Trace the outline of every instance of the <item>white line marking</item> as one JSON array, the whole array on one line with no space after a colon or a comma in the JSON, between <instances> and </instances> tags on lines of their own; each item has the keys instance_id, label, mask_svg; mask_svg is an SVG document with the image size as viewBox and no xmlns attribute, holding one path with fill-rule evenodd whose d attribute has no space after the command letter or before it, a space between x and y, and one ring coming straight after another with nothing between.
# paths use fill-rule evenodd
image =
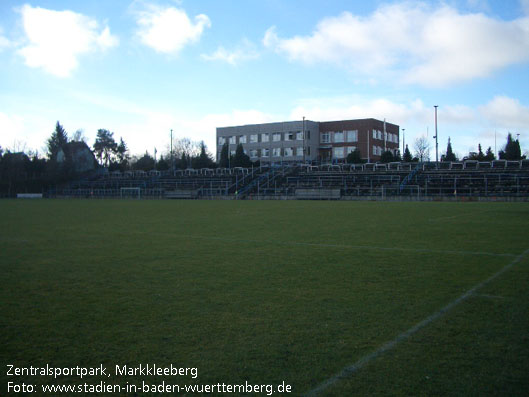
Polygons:
<instances>
[{"instance_id":1,"label":"white line marking","mask_svg":"<svg viewBox=\"0 0 529 397\"><path fill-rule=\"evenodd\" d=\"M394 340L387 342L373 352L363 357L353 364L344 368L340 372L329 378L316 387L304 395L308 397L316 396L332 385L356 372L368 363L374 359L395 347L399 343L405 340L465 300L472 295L478 290L508 270L522 259L529 252L529 248L519 255L512 261L490 277L478 284L450 303L406 331L398 335Z\"/></svg>"},{"instance_id":2,"label":"white line marking","mask_svg":"<svg viewBox=\"0 0 529 397\"><path fill-rule=\"evenodd\" d=\"M475 297L489 298L492 299L505 299L505 297L501 296L494 295L488 294L474 294Z\"/></svg>"},{"instance_id":3,"label":"white line marking","mask_svg":"<svg viewBox=\"0 0 529 397\"><path fill-rule=\"evenodd\" d=\"M411 252L445 254L470 255L477 255L501 257L516 257L516 254L506 253L496 253L480 251L450 250L439 250L431 249L413 248L391 247L370 246L356 245L334 244L317 243L264 240L242 239L219 237L213 236L174 235L182 238L214 240L238 243L240 242L249 243L254 243L280 245L309 246L315 247L334 248L359 249L372 250ZM141 232L141 234L149 232ZM159 234L168 235L163 233Z\"/></svg>"},{"instance_id":4,"label":"white line marking","mask_svg":"<svg viewBox=\"0 0 529 397\"><path fill-rule=\"evenodd\" d=\"M492 212L493 211L491 208L490 210L486 210L478 212L468 212L461 214L457 214L452 216L448 216L435 218L430 218L429 221L440 221L458 218L468 216L476 216L476 217L488 212Z\"/></svg>"}]
</instances>

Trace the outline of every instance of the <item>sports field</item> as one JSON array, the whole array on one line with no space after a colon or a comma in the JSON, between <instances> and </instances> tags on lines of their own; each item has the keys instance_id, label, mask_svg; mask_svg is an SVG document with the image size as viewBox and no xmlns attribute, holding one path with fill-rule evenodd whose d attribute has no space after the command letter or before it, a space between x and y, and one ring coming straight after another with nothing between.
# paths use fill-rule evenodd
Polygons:
<instances>
[{"instance_id":1,"label":"sports field","mask_svg":"<svg viewBox=\"0 0 529 397\"><path fill-rule=\"evenodd\" d=\"M1 395L6 395L8 382L33 384L40 390L41 385L113 383L227 384L292 385L292 395L527 395L529 385L529 203L433 203L266 201L110 201L56 200L24 201L0 200L0 288ZM7 364L17 367L96 367L102 364L111 372L108 378L90 377L7 376ZM116 365L136 366L142 364L198 368L198 377L180 376L114 375Z\"/></svg>"}]
</instances>

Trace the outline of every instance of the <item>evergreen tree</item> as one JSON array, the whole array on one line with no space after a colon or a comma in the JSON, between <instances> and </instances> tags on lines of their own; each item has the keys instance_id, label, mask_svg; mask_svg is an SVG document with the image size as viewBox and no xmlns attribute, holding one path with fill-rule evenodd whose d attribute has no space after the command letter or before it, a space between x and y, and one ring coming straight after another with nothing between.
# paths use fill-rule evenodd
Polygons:
<instances>
[{"instance_id":1,"label":"evergreen tree","mask_svg":"<svg viewBox=\"0 0 529 397\"><path fill-rule=\"evenodd\" d=\"M237 146L235 155L233 159L233 163L232 166L235 167L251 167L251 162L249 156L244 153L243 145L242 144L238 144Z\"/></svg>"},{"instance_id":2,"label":"evergreen tree","mask_svg":"<svg viewBox=\"0 0 529 397\"><path fill-rule=\"evenodd\" d=\"M413 161L412 156L409 150L408 145L406 145L403 157L403 161L406 162L411 162Z\"/></svg>"},{"instance_id":3,"label":"evergreen tree","mask_svg":"<svg viewBox=\"0 0 529 397\"><path fill-rule=\"evenodd\" d=\"M219 164L220 167L224 168L228 168L230 164L229 153L228 143L226 141L222 147L220 155Z\"/></svg>"},{"instance_id":4,"label":"evergreen tree","mask_svg":"<svg viewBox=\"0 0 529 397\"><path fill-rule=\"evenodd\" d=\"M491 149L491 147L489 147L486 152L486 153L484 157L484 161L493 161L495 158L495 156Z\"/></svg>"},{"instance_id":5,"label":"evergreen tree","mask_svg":"<svg viewBox=\"0 0 529 397\"><path fill-rule=\"evenodd\" d=\"M518 140L514 141L512 137L511 133L509 133L507 138L507 142L503 151L500 151L499 155L500 159L511 160L522 160L520 144Z\"/></svg>"},{"instance_id":6,"label":"evergreen tree","mask_svg":"<svg viewBox=\"0 0 529 397\"><path fill-rule=\"evenodd\" d=\"M169 169L170 165L166 158L165 159L163 155L159 158L161 159L156 163L156 169L160 171L164 171Z\"/></svg>"},{"instance_id":7,"label":"evergreen tree","mask_svg":"<svg viewBox=\"0 0 529 397\"><path fill-rule=\"evenodd\" d=\"M128 152L128 148L122 137L120 137L120 141L116 148L116 152L118 161L121 164L126 163L129 158Z\"/></svg>"},{"instance_id":8,"label":"evergreen tree","mask_svg":"<svg viewBox=\"0 0 529 397\"><path fill-rule=\"evenodd\" d=\"M388 150L384 152L383 152L381 156L380 161L382 163L388 163L394 161L394 157L392 152Z\"/></svg>"},{"instance_id":9,"label":"evergreen tree","mask_svg":"<svg viewBox=\"0 0 529 397\"><path fill-rule=\"evenodd\" d=\"M155 168L155 164L154 157L150 156L148 152L146 152L143 156L132 163L132 168L136 170L150 171L151 170Z\"/></svg>"},{"instance_id":10,"label":"evergreen tree","mask_svg":"<svg viewBox=\"0 0 529 397\"><path fill-rule=\"evenodd\" d=\"M214 162L213 160L207 152L207 149L205 144L202 140L199 145L200 153L197 157L193 158L193 168L197 169L204 168L213 168L214 166Z\"/></svg>"},{"instance_id":11,"label":"evergreen tree","mask_svg":"<svg viewBox=\"0 0 529 397\"><path fill-rule=\"evenodd\" d=\"M482 148L480 142L478 145L478 149L477 160L480 161L484 161L485 157L484 153L482 152Z\"/></svg>"},{"instance_id":12,"label":"evergreen tree","mask_svg":"<svg viewBox=\"0 0 529 397\"><path fill-rule=\"evenodd\" d=\"M444 161L449 162L453 162L457 161L457 158L453 152L451 142L449 136L446 153L442 158L441 160Z\"/></svg>"},{"instance_id":13,"label":"evergreen tree","mask_svg":"<svg viewBox=\"0 0 529 397\"><path fill-rule=\"evenodd\" d=\"M361 157L361 153L359 149L355 149L355 150L349 153L346 159L347 163L354 164L359 164L364 162L364 161Z\"/></svg>"},{"instance_id":14,"label":"evergreen tree","mask_svg":"<svg viewBox=\"0 0 529 397\"><path fill-rule=\"evenodd\" d=\"M55 159L56 156L59 150L64 147L68 141L68 137L67 133L61 124L57 121L55 129L51 136L47 141L48 155L50 159Z\"/></svg>"}]
</instances>

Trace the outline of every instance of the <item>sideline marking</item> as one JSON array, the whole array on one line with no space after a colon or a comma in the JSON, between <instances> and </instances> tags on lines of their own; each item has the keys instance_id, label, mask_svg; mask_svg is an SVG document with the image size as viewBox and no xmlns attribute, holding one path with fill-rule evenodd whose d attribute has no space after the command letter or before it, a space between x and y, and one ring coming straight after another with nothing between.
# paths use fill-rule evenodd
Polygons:
<instances>
[{"instance_id":1,"label":"sideline marking","mask_svg":"<svg viewBox=\"0 0 529 397\"><path fill-rule=\"evenodd\" d=\"M477 213L471 213L467 212L462 214L458 214L451 216L432 218L429 219L430 222L440 221L462 217L469 216L479 216L485 213L491 212L494 210L491 209L487 210L481 211Z\"/></svg>"},{"instance_id":2,"label":"sideline marking","mask_svg":"<svg viewBox=\"0 0 529 397\"><path fill-rule=\"evenodd\" d=\"M173 234L173 236L184 238L195 239L214 240L238 243L238 242L283 245L308 246L330 248L366 249L371 250L391 251L412 252L446 254L471 255L476 255L502 257L516 257L516 254L506 253L496 253L480 251L437 250L433 249L410 248L394 247L367 246L357 245L333 244L301 242L278 241L268 240L241 239L212 236L198 236ZM153 234L148 232L138 232L141 234ZM169 234L161 233L156 233L162 235L166 236Z\"/></svg>"},{"instance_id":3,"label":"sideline marking","mask_svg":"<svg viewBox=\"0 0 529 397\"><path fill-rule=\"evenodd\" d=\"M306 397L316 396L332 385L356 372L372 360L390 350L399 343L407 339L414 334L471 296L478 290L508 270L522 259L529 251L527 248L525 251L518 255L515 259L488 278L475 286L439 310L401 334L391 341L387 342L373 352L361 358L353 364L342 369L340 372L329 378L316 387L305 394Z\"/></svg>"}]
</instances>

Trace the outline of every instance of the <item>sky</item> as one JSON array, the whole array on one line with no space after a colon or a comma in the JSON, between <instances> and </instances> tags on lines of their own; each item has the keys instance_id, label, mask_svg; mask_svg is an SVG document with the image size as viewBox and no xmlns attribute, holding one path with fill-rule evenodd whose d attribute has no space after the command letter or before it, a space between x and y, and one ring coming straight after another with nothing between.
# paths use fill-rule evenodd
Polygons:
<instances>
[{"instance_id":1,"label":"sky","mask_svg":"<svg viewBox=\"0 0 529 397\"><path fill-rule=\"evenodd\" d=\"M432 146L431 157L435 156L434 104L438 106L439 155L445 151L449 137L459 157L477 150L477 144L499 150L504 146L508 132L519 138L523 153L529 151L529 0L376 1L250 0L141 1L137 0L89 1L36 0L31 2L4 0L0 2L0 146L5 149L45 152L45 143L59 120L70 135L82 128L89 145L93 145L98 128L110 129L117 141L122 136L132 154L168 150L171 128L175 137L203 141L214 154L216 127L306 119L316 121L364 118L375 118L398 124L409 148L419 136L427 136Z\"/></svg>"}]
</instances>

